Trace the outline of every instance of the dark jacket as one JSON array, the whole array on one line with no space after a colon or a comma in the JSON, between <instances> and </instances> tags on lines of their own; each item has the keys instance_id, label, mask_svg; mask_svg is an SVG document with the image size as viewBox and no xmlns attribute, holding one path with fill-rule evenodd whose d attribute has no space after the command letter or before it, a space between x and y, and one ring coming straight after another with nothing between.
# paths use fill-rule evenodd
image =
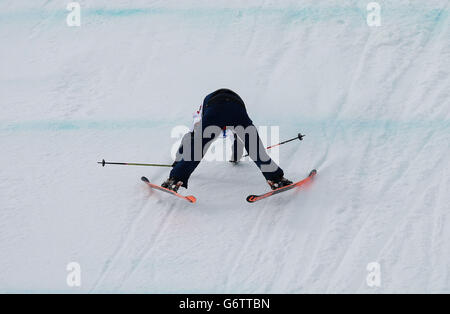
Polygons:
<instances>
[{"instance_id":1,"label":"dark jacket","mask_svg":"<svg viewBox=\"0 0 450 314\"><path fill-rule=\"evenodd\" d=\"M224 103L232 103L230 102L242 104L241 105L245 108L245 104L241 97L236 93L231 90L227 89L220 89L205 97L203 104L203 109L216 105L220 105Z\"/></svg>"}]
</instances>

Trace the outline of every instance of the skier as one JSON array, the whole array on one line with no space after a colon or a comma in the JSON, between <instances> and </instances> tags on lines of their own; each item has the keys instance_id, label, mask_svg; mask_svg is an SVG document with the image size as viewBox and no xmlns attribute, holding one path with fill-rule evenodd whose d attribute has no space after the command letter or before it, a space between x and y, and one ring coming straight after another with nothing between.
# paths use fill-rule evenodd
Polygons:
<instances>
[{"instance_id":1,"label":"skier","mask_svg":"<svg viewBox=\"0 0 450 314\"><path fill-rule=\"evenodd\" d=\"M249 155L261 171L270 186L273 190L292 184L292 182L284 178L284 172L268 155L255 127L246 110L244 102L239 95L228 89L221 89L212 93L205 98L203 104L194 116L194 126L189 133L184 136L175 161L169 177L161 186L176 192L182 186L187 188L189 178L200 162L209 147L216 138L230 126L234 134L233 155L231 162L237 163L242 156L244 146ZM204 135L211 133L210 138Z\"/></svg>"}]
</instances>

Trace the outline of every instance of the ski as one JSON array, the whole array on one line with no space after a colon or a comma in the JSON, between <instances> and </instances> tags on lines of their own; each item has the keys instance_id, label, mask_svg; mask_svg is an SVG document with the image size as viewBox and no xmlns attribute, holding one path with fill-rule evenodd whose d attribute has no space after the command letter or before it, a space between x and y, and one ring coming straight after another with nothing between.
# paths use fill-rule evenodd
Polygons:
<instances>
[{"instance_id":1,"label":"ski","mask_svg":"<svg viewBox=\"0 0 450 314\"><path fill-rule=\"evenodd\" d=\"M261 195L251 195L246 198L249 203L253 203L260 200L264 199L277 194L282 193L295 188L302 186L311 181L316 174L317 174L317 170L313 169L310 173L308 177L300 181L284 187L274 190L271 191Z\"/></svg>"},{"instance_id":2,"label":"ski","mask_svg":"<svg viewBox=\"0 0 450 314\"><path fill-rule=\"evenodd\" d=\"M162 191L177 197L185 200L191 203L194 203L198 200L193 196L184 196L173 191L169 189L162 187L158 185L152 184L146 177L142 177L141 180L147 184L150 188Z\"/></svg>"}]
</instances>

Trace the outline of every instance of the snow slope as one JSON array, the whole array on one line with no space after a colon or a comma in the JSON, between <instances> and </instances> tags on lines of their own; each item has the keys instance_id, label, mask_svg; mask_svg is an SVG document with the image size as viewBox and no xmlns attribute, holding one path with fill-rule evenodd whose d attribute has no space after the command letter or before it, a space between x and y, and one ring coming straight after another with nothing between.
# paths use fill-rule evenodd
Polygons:
<instances>
[{"instance_id":1,"label":"snow slope","mask_svg":"<svg viewBox=\"0 0 450 314\"><path fill-rule=\"evenodd\" d=\"M450 9L448 0L412 1L381 1L381 27L368 27L366 20L366 1L260 0L111 1L103 0L81 1L82 24L79 28L66 26L66 1L38 0L1 0L0 5L0 163L0 292L104 292L283 293L326 292L331 293L450 292L450 148ZM253 205L245 203L245 196L268 190L263 178L251 162L234 167L221 162L203 162L193 176L187 193L197 195L198 203L193 205L150 191L139 179L143 175L160 184L168 175L167 169L128 167L98 167L97 160L170 163L170 150L176 140L170 137L174 125L189 125L191 114L207 93L222 87L232 88L242 96L256 125L280 126L280 139L290 138L300 131L308 134L304 141L285 145L280 150L280 163L288 178L301 179L313 168L320 170L314 184L307 190L272 198ZM66 286L66 265L73 260L81 265L82 285L78 289ZM373 261L381 264L381 288L367 287L367 265Z\"/></svg>"}]
</instances>

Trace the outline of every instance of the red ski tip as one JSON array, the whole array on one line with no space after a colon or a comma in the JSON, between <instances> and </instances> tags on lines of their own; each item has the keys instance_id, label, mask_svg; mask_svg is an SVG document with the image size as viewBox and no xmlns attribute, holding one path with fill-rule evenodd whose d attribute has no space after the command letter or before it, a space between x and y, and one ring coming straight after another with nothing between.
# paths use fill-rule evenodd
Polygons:
<instances>
[{"instance_id":1,"label":"red ski tip","mask_svg":"<svg viewBox=\"0 0 450 314\"><path fill-rule=\"evenodd\" d=\"M187 196L185 197L189 202L193 203L196 203L197 199L193 196Z\"/></svg>"}]
</instances>

